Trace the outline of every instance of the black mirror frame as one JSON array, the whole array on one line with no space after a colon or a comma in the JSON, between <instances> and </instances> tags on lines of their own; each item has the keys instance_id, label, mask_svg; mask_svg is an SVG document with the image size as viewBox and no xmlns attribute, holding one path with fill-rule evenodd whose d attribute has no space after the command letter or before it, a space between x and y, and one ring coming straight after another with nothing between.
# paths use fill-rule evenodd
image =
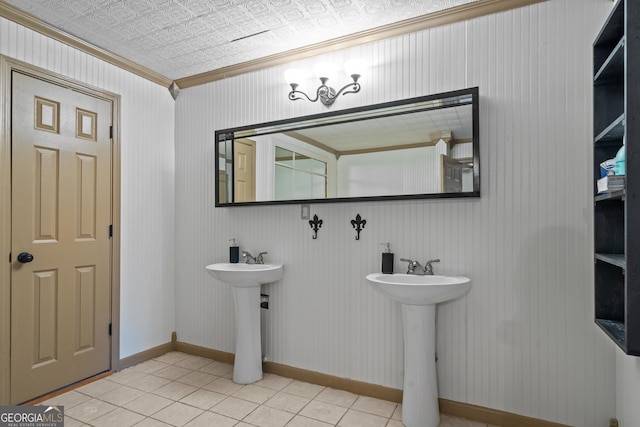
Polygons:
<instances>
[{"instance_id":1,"label":"black mirror frame","mask_svg":"<svg viewBox=\"0 0 640 427\"><path fill-rule=\"evenodd\" d=\"M479 130L479 87L471 88L417 97L353 108L257 124L215 131L215 207L257 206L270 205L299 204L383 201L422 199L465 198L480 198ZM473 121L472 125L473 137L472 145L473 151L473 191L467 192L412 194L374 196L342 197L319 199L302 199L220 203L220 197L219 179L220 167L218 158L220 145L220 135L222 135L264 127L274 127L303 121L312 120L368 111L408 104L465 95L472 95L472 113ZM264 135L278 132L275 130L271 132L260 133Z\"/></svg>"}]
</instances>

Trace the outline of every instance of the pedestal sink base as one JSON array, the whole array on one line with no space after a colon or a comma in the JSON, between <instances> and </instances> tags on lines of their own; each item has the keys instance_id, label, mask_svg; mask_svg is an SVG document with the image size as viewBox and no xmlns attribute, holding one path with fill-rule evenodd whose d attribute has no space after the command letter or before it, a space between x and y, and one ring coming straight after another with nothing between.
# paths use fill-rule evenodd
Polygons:
<instances>
[{"instance_id":1,"label":"pedestal sink base","mask_svg":"<svg viewBox=\"0 0 640 427\"><path fill-rule=\"evenodd\" d=\"M402 304L404 339L404 382L402 414L402 421L406 427L437 427L440 422L438 400L435 354L435 328L436 304L425 306Z\"/></svg>"},{"instance_id":2,"label":"pedestal sink base","mask_svg":"<svg viewBox=\"0 0 640 427\"><path fill-rule=\"evenodd\" d=\"M249 287L233 287L235 305L236 321L236 339L233 381L239 384L248 384L262 379L260 320L260 285Z\"/></svg>"},{"instance_id":3,"label":"pedestal sink base","mask_svg":"<svg viewBox=\"0 0 640 427\"><path fill-rule=\"evenodd\" d=\"M463 276L449 276L371 273L366 278L374 289L402 304L404 341L404 363L403 422L406 427L437 427L439 423L439 414L435 354L435 328L436 304L458 298L467 293L471 286L470 279Z\"/></svg>"},{"instance_id":4,"label":"pedestal sink base","mask_svg":"<svg viewBox=\"0 0 640 427\"><path fill-rule=\"evenodd\" d=\"M262 363L260 316L260 288L261 284L274 282L282 279L284 264L264 264L216 263L205 266L208 273L233 287L236 321L236 339L233 381L240 384L248 384L262 379Z\"/></svg>"}]
</instances>

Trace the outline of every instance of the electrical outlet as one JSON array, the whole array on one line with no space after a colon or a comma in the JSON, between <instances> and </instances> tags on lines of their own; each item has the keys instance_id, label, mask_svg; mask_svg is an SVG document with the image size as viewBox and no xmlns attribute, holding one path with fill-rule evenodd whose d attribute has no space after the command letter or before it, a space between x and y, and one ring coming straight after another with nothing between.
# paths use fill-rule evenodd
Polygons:
<instances>
[{"instance_id":1,"label":"electrical outlet","mask_svg":"<svg viewBox=\"0 0 640 427\"><path fill-rule=\"evenodd\" d=\"M260 307L264 309L268 309L269 307L269 295L263 294L261 294L260 297Z\"/></svg>"},{"instance_id":2,"label":"electrical outlet","mask_svg":"<svg viewBox=\"0 0 640 427\"><path fill-rule=\"evenodd\" d=\"M301 220L309 220L310 218L310 205L308 204L302 204L301 207Z\"/></svg>"}]
</instances>

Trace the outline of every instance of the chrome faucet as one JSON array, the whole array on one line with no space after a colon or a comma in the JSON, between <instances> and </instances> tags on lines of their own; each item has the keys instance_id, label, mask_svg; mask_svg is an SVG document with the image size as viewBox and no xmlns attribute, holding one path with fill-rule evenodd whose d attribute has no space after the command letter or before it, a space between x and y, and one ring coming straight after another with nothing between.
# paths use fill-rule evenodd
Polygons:
<instances>
[{"instance_id":1,"label":"chrome faucet","mask_svg":"<svg viewBox=\"0 0 640 427\"><path fill-rule=\"evenodd\" d=\"M243 259L245 259L247 264L264 264L264 255L268 254L268 252L261 252L255 257L251 256L253 255L247 251L242 251L241 255Z\"/></svg>"},{"instance_id":2,"label":"chrome faucet","mask_svg":"<svg viewBox=\"0 0 640 427\"><path fill-rule=\"evenodd\" d=\"M410 259L405 258L401 258L401 261L408 262L408 268L406 274L425 275L434 275L433 270L432 263L440 262L439 258L426 261L424 268L418 261L414 261ZM418 267L418 272L415 271L416 267Z\"/></svg>"}]
</instances>

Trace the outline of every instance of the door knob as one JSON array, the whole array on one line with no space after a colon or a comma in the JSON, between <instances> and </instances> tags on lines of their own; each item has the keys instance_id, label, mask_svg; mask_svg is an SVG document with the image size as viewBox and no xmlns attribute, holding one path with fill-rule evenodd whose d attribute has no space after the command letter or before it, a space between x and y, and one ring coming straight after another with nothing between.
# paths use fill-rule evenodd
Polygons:
<instances>
[{"instance_id":1,"label":"door knob","mask_svg":"<svg viewBox=\"0 0 640 427\"><path fill-rule=\"evenodd\" d=\"M17 260L21 263L27 263L32 262L34 258L33 255L27 252L22 252L17 256Z\"/></svg>"}]
</instances>

